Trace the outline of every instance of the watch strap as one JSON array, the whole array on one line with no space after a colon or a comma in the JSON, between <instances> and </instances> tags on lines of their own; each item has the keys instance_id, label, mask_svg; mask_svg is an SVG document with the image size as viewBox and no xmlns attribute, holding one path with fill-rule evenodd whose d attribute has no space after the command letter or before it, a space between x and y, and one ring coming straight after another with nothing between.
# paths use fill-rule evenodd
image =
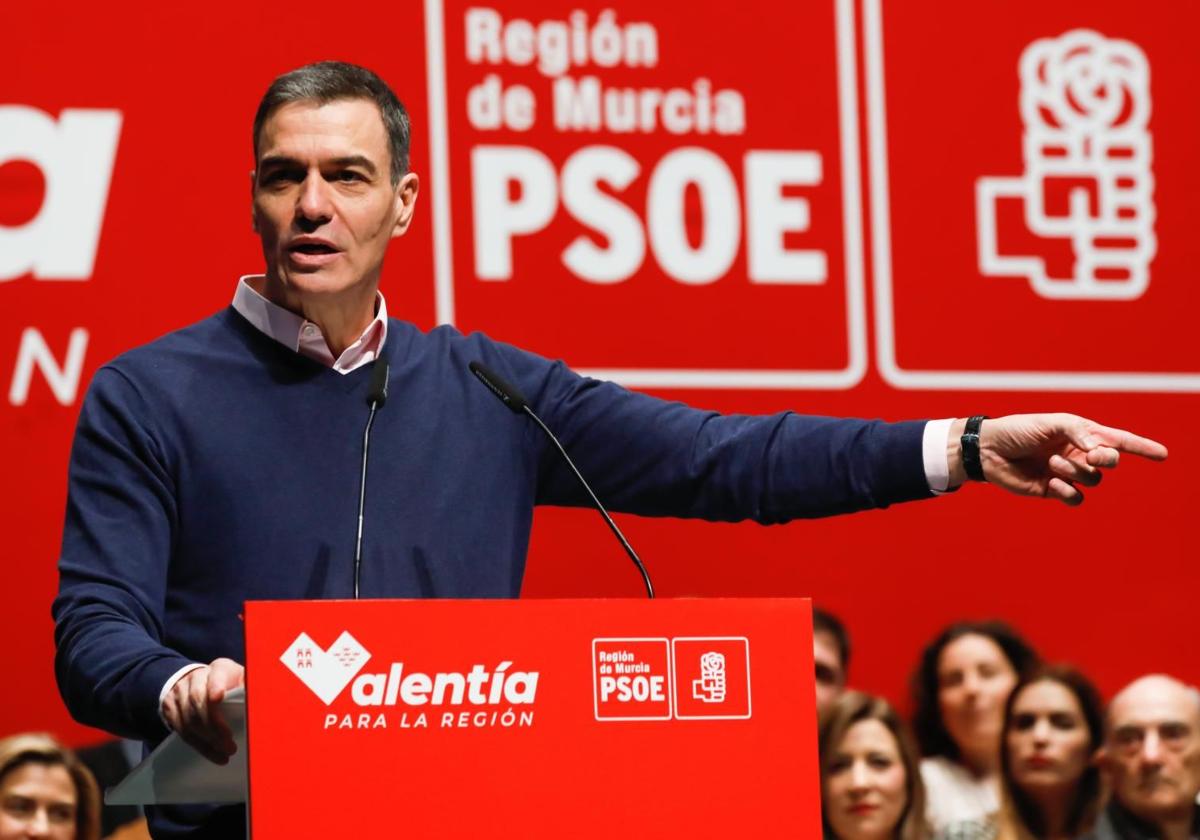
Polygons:
<instances>
[{"instance_id":1,"label":"watch strap","mask_svg":"<svg viewBox=\"0 0 1200 840\"><path fill-rule=\"evenodd\" d=\"M980 450L980 434L982 422L989 418L983 415L975 415L968 419L960 441L962 465L969 479L982 482L986 481L983 471Z\"/></svg>"}]
</instances>

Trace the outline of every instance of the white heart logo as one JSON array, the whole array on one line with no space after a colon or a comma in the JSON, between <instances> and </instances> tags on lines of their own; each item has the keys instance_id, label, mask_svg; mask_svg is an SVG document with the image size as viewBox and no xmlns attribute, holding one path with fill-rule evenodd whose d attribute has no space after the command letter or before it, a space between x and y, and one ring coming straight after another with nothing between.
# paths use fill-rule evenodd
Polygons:
<instances>
[{"instance_id":1,"label":"white heart logo","mask_svg":"<svg viewBox=\"0 0 1200 840\"><path fill-rule=\"evenodd\" d=\"M287 667L327 705L333 702L372 656L349 632L343 631L328 650L323 649L302 631L280 658L281 662Z\"/></svg>"}]
</instances>

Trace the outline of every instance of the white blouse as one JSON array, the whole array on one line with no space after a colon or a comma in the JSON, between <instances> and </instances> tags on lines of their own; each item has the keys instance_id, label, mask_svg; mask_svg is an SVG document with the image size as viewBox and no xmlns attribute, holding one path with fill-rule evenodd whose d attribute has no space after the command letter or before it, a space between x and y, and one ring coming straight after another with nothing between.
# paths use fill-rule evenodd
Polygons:
<instances>
[{"instance_id":1,"label":"white blouse","mask_svg":"<svg viewBox=\"0 0 1200 840\"><path fill-rule=\"evenodd\" d=\"M926 791L926 808L927 820L935 832L953 824L971 821L981 822L996 814L999 810L998 776L987 779L980 779L963 766L944 757L923 758L919 767Z\"/></svg>"}]
</instances>

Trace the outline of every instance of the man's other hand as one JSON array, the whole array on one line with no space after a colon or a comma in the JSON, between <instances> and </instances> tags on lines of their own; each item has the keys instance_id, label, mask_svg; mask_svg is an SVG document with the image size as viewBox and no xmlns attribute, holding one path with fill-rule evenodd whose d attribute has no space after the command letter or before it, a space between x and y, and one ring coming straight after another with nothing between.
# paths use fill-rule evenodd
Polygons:
<instances>
[{"instance_id":1,"label":"man's other hand","mask_svg":"<svg viewBox=\"0 0 1200 840\"><path fill-rule=\"evenodd\" d=\"M208 665L192 670L178 680L163 700L162 712L170 727L199 752L214 763L225 765L236 751L232 732L220 708L220 704L227 692L244 684L244 666L228 658L218 658Z\"/></svg>"},{"instance_id":2,"label":"man's other hand","mask_svg":"<svg viewBox=\"0 0 1200 840\"><path fill-rule=\"evenodd\" d=\"M1122 452L1162 462L1168 455L1166 447L1155 441L1070 414L1045 414L1013 415L983 421L980 436L980 454L984 477L988 482L1020 495L1052 498L1072 506L1081 504L1084 498L1081 487L1093 487L1100 483L1104 470L1116 467ZM967 420L960 418L952 424L948 445L951 486L956 486L967 479L962 465L960 439Z\"/></svg>"}]
</instances>

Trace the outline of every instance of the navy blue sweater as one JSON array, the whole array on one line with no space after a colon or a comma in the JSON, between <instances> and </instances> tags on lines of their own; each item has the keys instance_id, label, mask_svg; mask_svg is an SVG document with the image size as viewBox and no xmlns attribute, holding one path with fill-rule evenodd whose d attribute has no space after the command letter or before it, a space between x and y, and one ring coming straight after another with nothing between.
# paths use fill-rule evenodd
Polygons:
<instances>
[{"instance_id":1,"label":"navy blue sweater","mask_svg":"<svg viewBox=\"0 0 1200 840\"><path fill-rule=\"evenodd\" d=\"M281 346L230 309L121 356L97 372L84 402L71 455L68 501L56 602L57 678L69 709L80 721L152 742L166 734L156 707L166 678L187 663L244 657L240 615L244 600L348 597L352 590L360 458L371 364L344 376ZM920 422L894 424L782 414L768 417L720 416L578 376L564 366L510 346L445 327L426 333L393 318L384 352L390 364L390 396L372 431L363 545L362 594L366 597L518 597L535 504L583 505L583 493L532 422L512 414L468 372L468 362L478 359L520 387L612 509L643 514L771 523L879 506L929 495L924 475Z\"/></svg>"}]
</instances>

